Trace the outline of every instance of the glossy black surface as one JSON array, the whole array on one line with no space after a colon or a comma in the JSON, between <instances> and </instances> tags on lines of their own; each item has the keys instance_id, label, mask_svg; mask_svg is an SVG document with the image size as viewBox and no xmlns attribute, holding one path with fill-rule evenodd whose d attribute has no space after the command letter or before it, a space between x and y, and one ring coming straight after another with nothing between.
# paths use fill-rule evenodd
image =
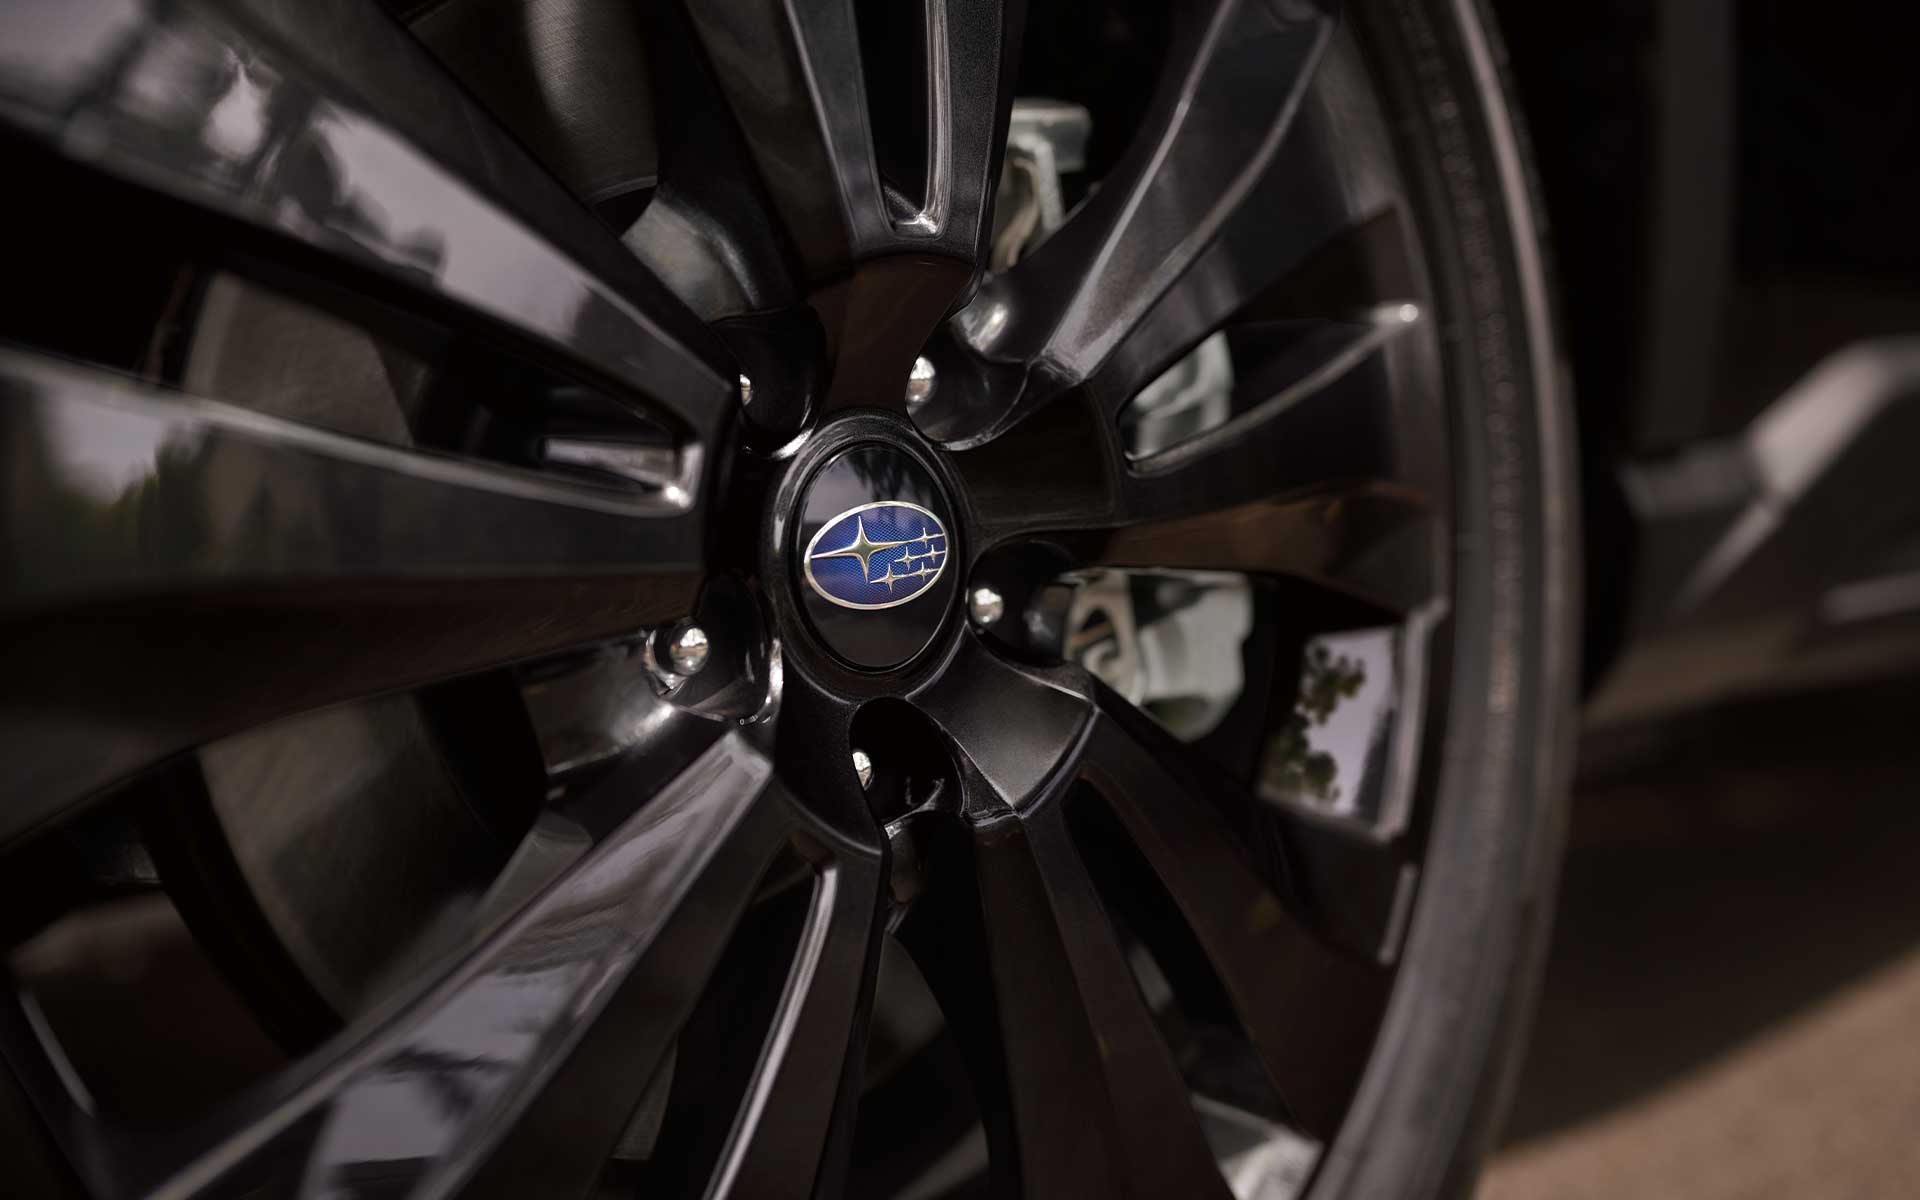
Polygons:
<instances>
[{"instance_id":1,"label":"glossy black surface","mask_svg":"<svg viewBox=\"0 0 1920 1200\"><path fill-rule=\"evenodd\" d=\"M1036 252L985 285L953 325L954 344L937 360L970 385L950 388L948 400L922 422L932 435L964 446L987 439L1059 392L1089 379L1255 193L1284 140L1332 27L1332 18L1308 2L1289 8L1218 0L1206 4L1175 6L1169 61L1138 138L1097 194Z\"/></svg>"},{"instance_id":2,"label":"glossy black surface","mask_svg":"<svg viewBox=\"0 0 1920 1200\"><path fill-rule=\"evenodd\" d=\"M851 0L813 0L792 6L764 0L693 8L691 15L718 79L755 152L762 177L808 273L819 279L837 274L850 262L892 254L926 252L976 262L988 232L989 203L1004 143L1006 111L1002 77L1011 75L1007 23L1000 0L975 0L926 6L925 87L928 112L919 195L908 196L890 188L878 170L870 112L874 104L912 102L910 97L873 97L862 62Z\"/></svg>"},{"instance_id":3,"label":"glossy black surface","mask_svg":"<svg viewBox=\"0 0 1920 1200\"><path fill-rule=\"evenodd\" d=\"M354 270L363 284L397 288L432 304L454 306L509 335L555 351L657 404L701 436L710 435L733 397L732 374L716 341L619 243L465 96L405 33L372 6L344 2L147 4L136 0L87 0L74 4L37 3L8 16L8 36L0 53L0 109L8 124L48 143L57 152L229 223L234 236L256 231L326 256L327 271Z\"/></svg>"},{"instance_id":4,"label":"glossy black surface","mask_svg":"<svg viewBox=\"0 0 1920 1200\"><path fill-rule=\"evenodd\" d=\"M1354 243L1393 202L1381 131L1355 97L1354 55L1311 121L1298 114L1332 34L1317 5L1180 5L1148 122L1097 193L1040 253L997 278L980 279L1023 15L990 0L932 2L883 17L845 0L649 9L649 73L687 96L688 116L659 132L658 181L622 239L569 195L384 12L339 1L95 2L6 13L0 109L24 149L163 202L164 219L242 241L282 288L312 282L442 321L610 394L670 433L678 474L655 486L363 441L248 410L246 396L186 396L165 363L78 364L26 346L0 354L6 486L0 497L0 635L23 686L0 706L10 770L0 800L0 846L117 794L139 803L144 770L278 717L483 672L518 698L545 787L459 944L227 1105L158 1123L93 1109L23 1005L0 1022L0 1049L87 1188L98 1194L585 1195L600 1187L637 1111L657 1102L714 1155L642 1178L649 1194L840 1195L852 1152L883 930L910 947L964 1056L997 1187L1007 1195L1228 1195L1176 1055L1132 965L1141 949L1083 819L1107 811L1183 924L1292 1128L1324 1142L1336 1129L1367 1057L1418 855L1399 825L1331 821L1261 800L1248 777L1173 739L1073 664L1041 659L968 623L960 600L977 575L1018 601L1078 563L1234 570L1318 589L1329 610L1387 623L1447 592L1445 437L1412 232ZM881 500L919 504L946 526L942 572L906 604L867 612L830 604L805 583L804 548L836 516ZM1359 330L1245 364L1228 424L1143 459L1126 453L1118 415L1143 384L1214 328ZM734 1093L699 1092L702 1006L759 913L799 897L792 947L761 967L771 1018L726 1033L748 1064ZM701 674L668 680L647 659L650 630L685 616L705 626L712 650ZM920 352L939 360L941 398L909 420L900 394ZM1378 156L1357 174L1329 174L1348 145ZM873 114L910 88L921 122ZM876 767L863 789L851 751Z\"/></svg>"},{"instance_id":5,"label":"glossy black surface","mask_svg":"<svg viewBox=\"0 0 1920 1200\"><path fill-rule=\"evenodd\" d=\"M10 465L0 528L8 653L37 687L8 691L10 768L0 789L0 841L160 756L274 716L351 696L461 674L594 638L621 634L686 609L700 569L699 520L669 503L347 438L214 402L160 392L95 369L0 351L0 421ZM225 668L228 682L217 690L195 686ZM123 688L102 692L101 671L123 680Z\"/></svg>"}]
</instances>

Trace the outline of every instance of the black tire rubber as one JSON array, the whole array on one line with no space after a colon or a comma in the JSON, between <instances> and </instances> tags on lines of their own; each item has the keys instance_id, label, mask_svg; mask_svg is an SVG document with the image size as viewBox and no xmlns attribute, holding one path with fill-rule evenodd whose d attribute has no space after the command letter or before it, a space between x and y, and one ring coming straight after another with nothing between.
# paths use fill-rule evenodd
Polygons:
<instances>
[{"instance_id":1,"label":"black tire rubber","mask_svg":"<svg viewBox=\"0 0 1920 1200\"><path fill-rule=\"evenodd\" d=\"M1342 1131L1321 1165L1315 1197L1422 1197L1469 1191L1498 1128L1524 1043L1546 945L1565 824L1578 684L1579 532L1572 412L1555 325L1543 221L1536 203L1525 135L1502 73L1502 47L1479 0L1398 0L1348 10L1395 125L1443 316L1456 483L1454 639L1428 854L1399 973L1375 1053Z\"/></svg>"}]
</instances>

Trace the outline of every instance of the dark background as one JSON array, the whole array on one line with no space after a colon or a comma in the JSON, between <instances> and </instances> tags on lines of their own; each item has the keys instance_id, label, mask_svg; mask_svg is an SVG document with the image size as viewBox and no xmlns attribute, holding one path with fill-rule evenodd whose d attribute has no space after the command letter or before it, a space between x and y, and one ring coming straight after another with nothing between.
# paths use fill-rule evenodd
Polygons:
<instances>
[{"instance_id":1,"label":"dark background","mask_svg":"<svg viewBox=\"0 0 1920 1200\"><path fill-rule=\"evenodd\" d=\"M1713 612L1673 604L1676 577L1753 497L1739 493L1681 516L1636 501L1628 481L1715 448L1738 449L1751 424L1830 355L1920 331L1920 70L1920 7L1896 4L1614 0L1575 7L1495 0L1539 168L1579 403L1589 535L1588 718L1552 956L1504 1143L1481 1188L1482 1197L1912 1195L1920 1175L1920 954L1920 688L1913 612L1835 622L1822 600L1850 580L1920 578L1913 383L1895 380L1872 450L1850 449L1786 511L1815 550L1783 549L1781 569L1745 582Z\"/></svg>"}]
</instances>

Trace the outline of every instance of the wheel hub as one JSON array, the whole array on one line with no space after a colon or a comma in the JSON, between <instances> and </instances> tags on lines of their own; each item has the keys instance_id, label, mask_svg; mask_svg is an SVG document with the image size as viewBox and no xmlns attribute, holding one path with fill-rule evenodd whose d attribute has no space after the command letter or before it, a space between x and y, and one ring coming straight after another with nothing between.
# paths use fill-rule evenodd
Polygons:
<instances>
[{"instance_id":1,"label":"wheel hub","mask_svg":"<svg viewBox=\"0 0 1920 1200\"><path fill-rule=\"evenodd\" d=\"M910 455L883 442L865 442L838 452L808 481L799 504L795 524L793 573L801 604L811 630L845 663L863 671L885 671L910 661L932 641L952 608L958 571L949 569L955 547L951 506L933 476Z\"/></svg>"}]
</instances>

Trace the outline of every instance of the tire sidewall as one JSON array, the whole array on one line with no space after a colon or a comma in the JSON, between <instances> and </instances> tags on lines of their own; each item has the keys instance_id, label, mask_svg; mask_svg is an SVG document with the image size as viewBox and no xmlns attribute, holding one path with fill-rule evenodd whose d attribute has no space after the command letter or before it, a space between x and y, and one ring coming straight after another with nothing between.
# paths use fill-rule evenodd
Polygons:
<instances>
[{"instance_id":1,"label":"tire sidewall","mask_svg":"<svg viewBox=\"0 0 1920 1200\"><path fill-rule=\"evenodd\" d=\"M1542 964L1564 831L1578 673L1578 488L1573 466L1571 410L1555 330L1544 238L1521 127L1501 79L1502 50L1479 0L1394 0L1391 4L1348 8L1391 115L1439 308L1452 432L1456 521L1451 655L1438 749L1437 788L1425 864L1395 986L1374 1053L1342 1131L1324 1157L1311 1194L1316 1197L1456 1195L1470 1187L1504 1110Z\"/></svg>"}]
</instances>

